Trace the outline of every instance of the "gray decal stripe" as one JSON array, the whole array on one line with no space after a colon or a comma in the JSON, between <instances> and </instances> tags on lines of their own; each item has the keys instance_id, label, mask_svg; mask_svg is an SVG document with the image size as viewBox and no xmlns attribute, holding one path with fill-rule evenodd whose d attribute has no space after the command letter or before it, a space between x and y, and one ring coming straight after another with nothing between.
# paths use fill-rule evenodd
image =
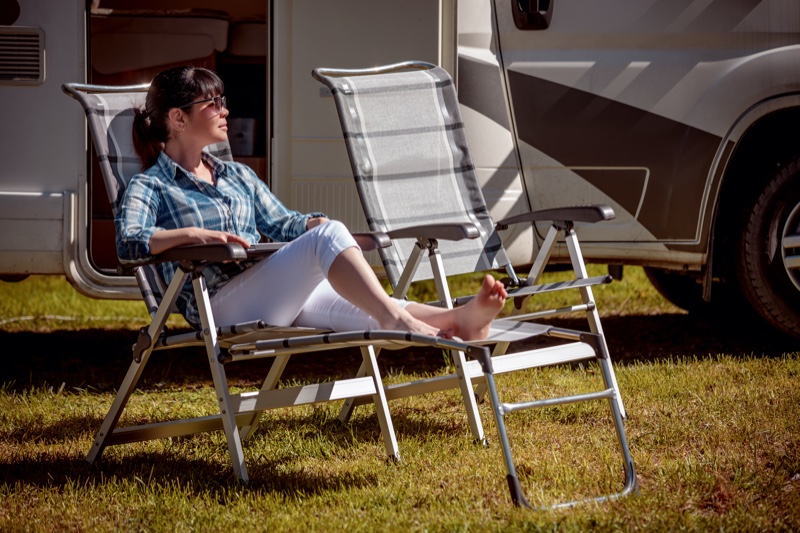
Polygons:
<instances>
[{"instance_id":1,"label":"gray decal stripe","mask_svg":"<svg viewBox=\"0 0 800 533\"><path fill-rule=\"evenodd\" d=\"M459 77L458 92L459 103L480 113L507 129L511 128L504 104L505 100L505 95L499 70L496 66L486 64L460 56L458 60Z\"/></svg>"},{"instance_id":2,"label":"gray decal stripe","mask_svg":"<svg viewBox=\"0 0 800 533\"><path fill-rule=\"evenodd\" d=\"M568 167L644 167L650 170L649 185L638 220L657 238L663 240L690 240L695 239L704 188L713 159L721 143L720 137L646 111L583 91L509 70L508 76L519 138ZM575 171L630 211L632 199L624 180L615 180L613 172Z\"/></svg>"}]
</instances>

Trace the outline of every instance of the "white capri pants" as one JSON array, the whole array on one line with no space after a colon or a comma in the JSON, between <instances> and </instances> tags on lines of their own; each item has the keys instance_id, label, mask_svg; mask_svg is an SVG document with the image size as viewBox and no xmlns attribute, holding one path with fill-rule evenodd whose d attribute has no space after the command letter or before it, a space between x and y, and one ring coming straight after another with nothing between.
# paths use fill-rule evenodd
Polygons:
<instances>
[{"instance_id":1,"label":"white capri pants","mask_svg":"<svg viewBox=\"0 0 800 533\"><path fill-rule=\"evenodd\" d=\"M359 246L343 224L337 221L329 221L311 229L270 256L230 280L209 299L217 324L233 324L261 319L272 326L296 326L345 331L378 329L379 325L374 319L335 292L327 280L328 271L335 258L346 249ZM409 302L392 299L398 306L405 307Z\"/></svg>"}]
</instances>

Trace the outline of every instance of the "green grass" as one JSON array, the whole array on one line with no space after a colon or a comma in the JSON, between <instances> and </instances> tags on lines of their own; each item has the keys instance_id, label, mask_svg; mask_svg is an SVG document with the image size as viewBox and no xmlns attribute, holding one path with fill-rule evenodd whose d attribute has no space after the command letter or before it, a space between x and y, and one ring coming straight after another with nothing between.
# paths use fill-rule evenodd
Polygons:
<instances>
[{"instance_id":1,"label":"green grass","mask_svg":"<svg viewBox=\"0 0 800 533\"><path fill-rule=\"evenodd\" d=\"M116 329L131 327L140 327L148 323L148 315L141 301L100 300L85 297L69 286L63 277L35 276L16 283L0 282L0 331L22 331L75 330L91 328ZM650 285L640 268L628 268L622 281L594 289L595 295L602 305L601 310L603 315L676 313L681 311L664 300ZM466 275L458 278L452 287L453 295L470 294L478 289L481 277ZM436 300L435 289L432 282L415 284L409 296L413 299L420 301ZM557 305L561 298L553 294L546 294L531 303L530 308ZM544 281L553 281L567 278L571 273L546 273ZM188 327L182 317L171 317L170 327ZM603 267L590 265L590 276L605 273Z\"/></svg>"},{"instance_id":2,"label":"green grass","mask_svg":"<svg viewBox=\"0 0 800 533\"><path fill-rule=\"evenodd\" d=\"M559 511L533 512L514 508L510 503L498 446L483 449L472 444L463 408L455 391L394 401L390 406L404 461L387 463L373 408L359 407L348 425L335 423L338 405L328 404L268 412L245 452L252 483L242 487L233 478L223 434L216 433L108 448L94 467L83 460L128 364L136 329L146 322L141 302L103 302L80 297L61 279L33 278L17 284L0 283L0 332L4 362L0 374L0 531L102 530L107 531L312 530L401 531L536 530L790 531L800 529L800 363L795 342L757 328L749 330L698 321L664 302L646 282L640 269L627 269L623 281L595 289L629 416L626 425L642 493L616 502ZM531 501L544 504L575 496L590 496L620 487L622 474L606 406L600 402L518 413L507 418L523 485ZM190 350L172 354L158 352L121 423L213 413L213 392L200 355ZM502 395L548 394L566 388L582 392L599 371L591 365L519 373L498 378ZM442 355L428 352L382 353L383 373L394 381L447 370ZM332 354L317 357L299 356L286 371L291 380L304 382L329 372L354 373L358 356ZM256 365L229 373L235 389L254 384L265 367ZM492 439L496 431L487 405L480 405L487 435ZM465 279L459 291L467 291L476 281ZM566 318L557 323L578 326L577 318Z\"/></svg>"}]
</instances>

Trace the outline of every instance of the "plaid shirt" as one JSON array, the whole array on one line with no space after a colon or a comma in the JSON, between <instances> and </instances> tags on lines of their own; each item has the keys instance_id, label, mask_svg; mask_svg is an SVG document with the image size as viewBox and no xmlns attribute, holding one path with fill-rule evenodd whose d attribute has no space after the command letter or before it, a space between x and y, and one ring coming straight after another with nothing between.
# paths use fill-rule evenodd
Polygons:
<instances>
[{"instance_id":1,"label":"plaid shirt","mask_svg":"<svg viewBox=\"0 0 800 533\"><path fill-rule=\"evenodd\" d=\"M262 235L278 242L289 242L305 232L307 219L324 214L320 213L303 214L287 209L249 167L235 162L224 162L204 152L202 156L212 169L216 182L215 186L201 180L181 167L162 151L155 165L132 178L116 211L117 253L122 263L150 259L149 239L156 231L188 227L200 227L239 235L251 243L259 242ZM210 265L203 270L210 296L219 290L228 280L253 264L245 262ZM199 328L199 315L190 280L186 282L178 299L178 308L190 324ZM157 268L164 283L169 284L176 271L177 263L157 263Z\"/></svg>"}]
</instances>

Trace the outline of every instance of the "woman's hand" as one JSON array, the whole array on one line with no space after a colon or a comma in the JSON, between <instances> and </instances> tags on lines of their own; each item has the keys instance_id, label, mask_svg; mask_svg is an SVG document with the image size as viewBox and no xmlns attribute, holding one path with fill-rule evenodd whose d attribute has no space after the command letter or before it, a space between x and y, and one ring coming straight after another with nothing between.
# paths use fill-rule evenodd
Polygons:
<instances>
[{"instance_id":1,"label":"woman's hand","mask_svg":"<svg viewBox=\"0 0 800 533\"><path fill-rule=\"evenodd\" d=\"M150 251L154 256L168 249L180 246L192 244L201 244L226 243L231 242L241 244L244 248L248 248L250 244L247 240L237 235L225 232L193 227L189 227L170 230L160 230L155 232L151 237L149 241Z\"/></svg>"},{"instance_id":2,"label":"woman's hand","mask_svg":"<svg viewBox=\"0 0 800 533\"><path fill-rule=\"evenodd\" d=\"M313 217L309 218L306 224L306 230L310 230L320 225L329 221L329 219L325 217Z\"/></svg>"}]
</instances>

